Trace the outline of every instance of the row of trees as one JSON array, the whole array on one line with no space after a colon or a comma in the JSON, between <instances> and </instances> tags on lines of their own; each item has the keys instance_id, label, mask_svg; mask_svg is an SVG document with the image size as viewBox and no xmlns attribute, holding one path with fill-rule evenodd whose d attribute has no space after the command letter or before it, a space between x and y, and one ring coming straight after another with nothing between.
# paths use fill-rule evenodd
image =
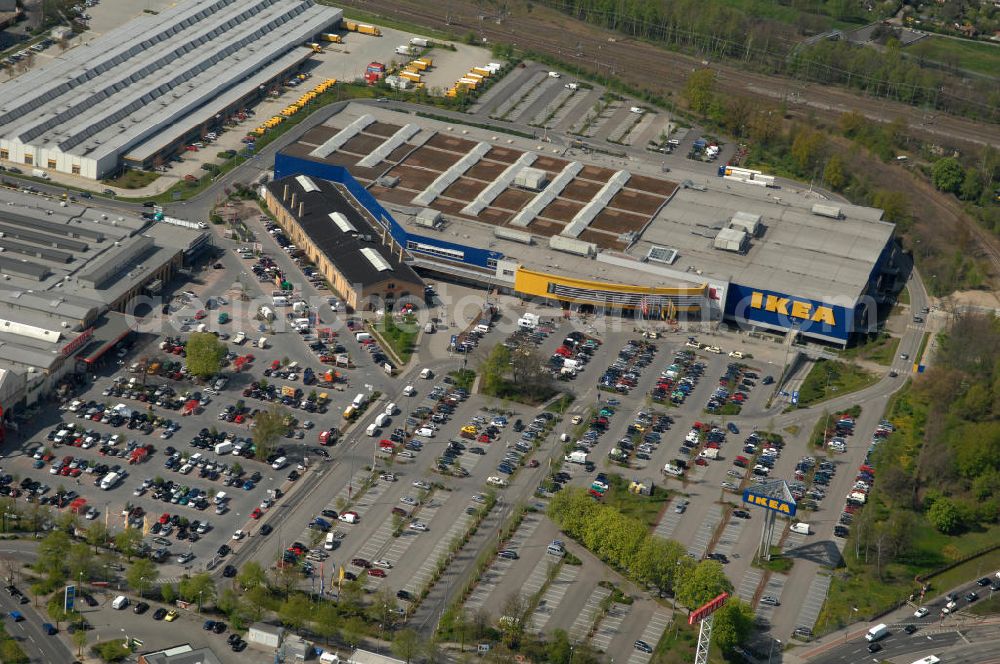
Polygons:
<instances>
[{"instance_id":1,"label":"row of trees","mask_svg":"<svg viewBox=\"0 0 1000 664\"><path fill-rule=\"evenodd\" d=\"M653 536L642 521L624 515L613 507L596 501L582 488L568 488L556 494L550 503L548 514L561 530L587 548L611 566L620 570L634 581L644 586L654 588L662 595L672 595L676 602L694 610L723 592L731 592L733 587L719 562L711 560L696 562L679 543ZM713 639L727 652L749 635L753 624L753 614L749 606L734 597L717 615Z\"/></svg>"}]
</instances>

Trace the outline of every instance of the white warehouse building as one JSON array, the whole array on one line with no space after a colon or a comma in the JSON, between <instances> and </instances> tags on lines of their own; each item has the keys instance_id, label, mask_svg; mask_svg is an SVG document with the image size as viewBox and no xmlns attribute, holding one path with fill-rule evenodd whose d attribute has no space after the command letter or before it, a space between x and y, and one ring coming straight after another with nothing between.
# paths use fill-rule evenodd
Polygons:
<instances>
[{"instance_id":1,"label":"white warehouse building","mask_svg":"<svg viewBox=\"0 0 1000 664\"><path fill-rule=\"evenodd\" d=\"M72 174L96 180L115 173L124 165L147 168L157 166L232 113L264 97L267 87L295 72L312 53L302 45L340 21L342 10L315 4L312 0L186 0L157 15L143 15L85 44L58 55L54 61L0 85L0 158L24 167Z\"/></svg>"}]
</instances>

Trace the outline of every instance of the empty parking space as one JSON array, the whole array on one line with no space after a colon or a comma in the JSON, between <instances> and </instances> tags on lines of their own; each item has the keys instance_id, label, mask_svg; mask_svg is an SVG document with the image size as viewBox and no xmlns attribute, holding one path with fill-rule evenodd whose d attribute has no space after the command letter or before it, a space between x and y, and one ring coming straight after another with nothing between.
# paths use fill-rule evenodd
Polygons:
<instances>
[{"instance_id":1,"label":"empty parking space","mask_svg":"<svg viewBox=\"0 0 1000 664\"><path fill-rule=\"evenodd\" d=\"M781 594L788 576L780 574L772 574L762 591L761 597L770 597L780 602ZM756 613L760 621L770 624L772 616L776 608L772 603L759 602L756 608Z\"/></svg>"},{"instance_id":2,"label":"empty parking space","mask_svg":"<svg viewBox=\"0 0 1000 664\"><path fill-rule=\"evenodd\" d=\"M763 576L763 571L757 568L750 568L744 574L737 591L739 598L748 604L752 602Z\"/></svg>"},{"instance_id":3,"label":"empty parking space","mask_svg":"<svg viewBox=\"0 0 1000 664\"><path fill-rule=\"evenodd\" d=\"M549 585L531 616L529 630L536 632L542 632L557 609L570 586L575 580L580 569L575 566L563 565L555 579Z\"/></svg>"},{"instance_id":4,"label":"empty parking space","mask_svg":"<svg viewBox=\"0 0 1000 664\"><path fill-rule=\"evenodd\" d=\"M465 603L466 609L471 612L481 609L489 598L494 594L503 578L516 561L498 557L491 564ZM521 550L530 537L535 531L541 521L541 517L533 513L526 516L517 530L505 544L507 548L514 550Z\"/></svg>"},{"instance_id":5,"label":"empty parking space","mask_svg":"<svg viewBox=\"0 0 1000 664\"><path fill-rule=\"evenodd\" d=\"M602 652L607 652L612 641L618 634L622 624L630 610L630 606L617 603L613 603L605 616L601 621L599 626L591 641L591 646Z\"/></svg>"},{"instance_id":6,"label":"empty parking space","mask_svg":"<svg viewBox=\"0 0 1000 664\"><path fill-rule=\"evenodd\" d=\"M601 609L602 602L611 594L611 590L601 586L596 586L593 591L579 612L569 632L571 642L579 642L585 638L593 625L595 620Z\"/></svg>"},{"instance_id":7,"label":"empty parking space","mask_svg":"<svg viewBox=\"0 0 1000 664\"><path fill-rule=\"evenodd\" d=\"M734 548L738 542L744 528L745 521L740 519L734 519L726 525L714 549L714 552L722 554L728 557L732 555Z\"/></svg>"},{"instance_id":8,"label":"empty parking space","mask_svg":"<svg viewBox=\"0 0 1000 664\"><path fill-rule=\"evenodd\" d=\"M688 553L698 560L702 559L708 551L709 545L716 529L721 520L721 516L717 506L712 506L697 529L695 536L692 542L688 547Z\"/></svg>"},{"instance_id":9,"label":"empty parking space","mask_svg":"<svg viewBox=\"0 0 1000 664\"><path fill-rule=\"evenodd\" d=\"M453 540L466 532L472 520L472 516L462 513L437 542L433 550L402 588L413 595L418 595L432 577L438 562L447 551Z\"/></svg>"},{"instance_id":10,"label":"empty parking space","mask_svg":"<svg viewBox=\"0 0 1000 664\"><path fill-rule=\"evenodd\" d=\"M654 535L661 537L668 540L673 534L684 514L676 514L673 508L673 503L670 504L654 530Z\"/></svg>"},{"instance_id":11,"label":"empty parking space","mask_svg":"<svg viewBox=\"0 0 1000 664\"><path fill-rule=\"evenodd\" d=\"M796 623L796 627L804 627L809 629L813 629L826 599L827 594L831 581L831 577L824 574L817 574L812 581L801 609Z\"/></svg>"},{"instance_id":12,"label":"empty parking space","mask_svg":"<svg viewBox=\"0 0 1000 664\"><path fill-rule=\"evenodd\" d=\"M671 621L671 612L663 608L659 608L650 619L642 633L639 639L653 647L654 649ZM627 661L630 664L646 664L651 660L652 655L634 648L632 653Z\"/></svg>"}]
</instances>

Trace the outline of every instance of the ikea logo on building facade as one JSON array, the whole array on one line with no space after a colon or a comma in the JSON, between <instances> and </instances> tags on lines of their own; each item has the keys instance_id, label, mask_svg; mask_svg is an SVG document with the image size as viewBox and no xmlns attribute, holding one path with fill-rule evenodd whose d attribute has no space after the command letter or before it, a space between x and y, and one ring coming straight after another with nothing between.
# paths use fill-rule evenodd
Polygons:
<instances>
[{"instance_id":1,"label":"ikea logo on building facade","mask_svg":"<svg viewBox=\"0 0 1000 664\"><path fill-rule=\"evenodd\" d=\"M756 494L749 490L746 490L743 495L743 502L749 505L758 506L774 511L787 516L794 516L796 512L796 506L794 502L790 502L769 496Z\"/></svg>"},{"instance_id":2,"label":"ikea logo on building facade","mask_svg":"<svg viewBox=\"0 0 1000 664\"><path fill-rule=\"evenodd\" d=\"M808 301L795 300L791 298L754 291L751 295L750 304L751 308L775 313L793 318L824 323L832 327L836 326L835 316L832 307L816 305Z\"/></svg>"}]
</instances>

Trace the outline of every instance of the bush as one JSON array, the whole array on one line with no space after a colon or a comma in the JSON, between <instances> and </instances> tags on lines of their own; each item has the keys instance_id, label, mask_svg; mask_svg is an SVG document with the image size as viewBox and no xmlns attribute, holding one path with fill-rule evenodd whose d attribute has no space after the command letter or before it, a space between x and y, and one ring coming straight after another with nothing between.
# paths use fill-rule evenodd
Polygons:
<instances>
[{"instance_id":1,"label":"bush","mask_svg":"<svg viewBox=\"0 0 1000 664\"><path fill-rule=\"evenodd\" d=\"M91 652L105 662L118 662L122 661L131 654L131 649L127 648L123 640L111 640L113 641L100 642L91 647Z\"/></svg>"}]
</instances>

